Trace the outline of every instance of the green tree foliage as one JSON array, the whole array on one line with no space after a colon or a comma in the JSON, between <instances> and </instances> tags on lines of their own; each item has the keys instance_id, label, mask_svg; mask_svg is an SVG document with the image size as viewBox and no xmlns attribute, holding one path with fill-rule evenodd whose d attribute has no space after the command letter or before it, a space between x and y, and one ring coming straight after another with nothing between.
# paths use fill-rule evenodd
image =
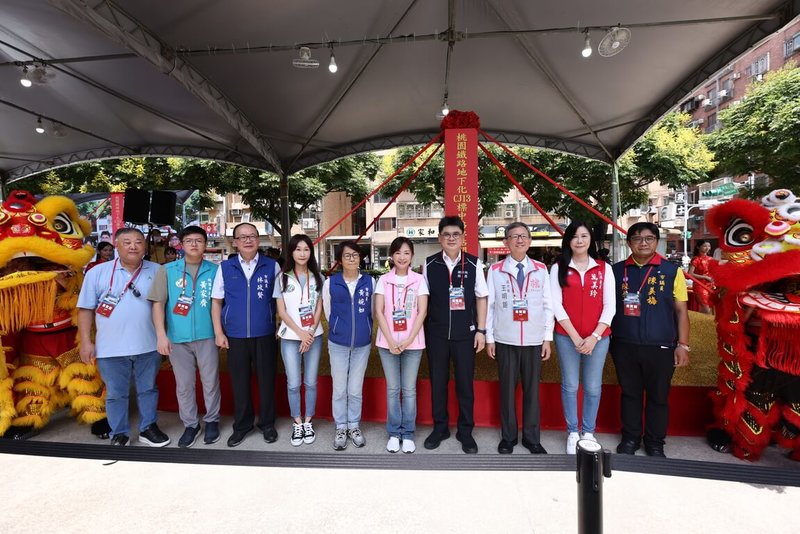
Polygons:
<instances>
[{"instance_id":1,"label":"green tree foliage","mask_svg":"<svg viewBox=\"0 0 800 534\"><path fill-rule=\"evenodd\" d=\"M686 115L674 113L667 116L618 161L618 172L620 188L620 207L622 211L643 205L647 199L646 185L657 180L673 188L706 180L715 163L713 157L697 130L685 126L690 118ZM522 147L512 147L513 151L526 161L607 216L611 213L611 191L612 169L609 164L568 154ZM484 143L491 152L544 210L562 216L594 223L599 222L599 218L512 156L498 147ZM513 186L495 164L481 151L479 155L479 188L480 216L493 211ZM444 196L444 171L443 156L441 150L408 188L421 203L441 203ZM387 176L411 157L418 149L402 148L384 162L383 175ZM388 194L394 194L408 176L421 165L428 153L425 153L408 169L390 183L384 191Z\"/></svg>"},{"instance_id":2,"label":"green tree foliage","mask_svg":"<svg viewBox=\"0 0 800 534\"><path fill-rule=\"evenodd\" d=\"M772 180L770 188L782 187L796 190L800 189L800 71L794 63L787 63L782 69L767 74L763 82L752 83L740 103L728 107L718 114L723 127L709 135L709 145L716 154L721 171L733 174L746 174L750 172L760 172L769 175Z\"/></svg>"},{"instance_id":3,"label":"green tree foliage","mask_svg":"<svg viewBox=\"0 0 800 534\"><path fill-rule=\"evenodd\" d=\"M277 175L217 161L176 158L126 158L118 160L109 160L85 163L57 169L36 175L14 183L13 188L29 190L36 194L59 194L124 191L129 188L163 190L198 189L201 195L190 204L195 210L206 209L214 205L213 194L240 193L245 203L250 205L254 220L267 220L282 234L280 192L280 181ZM369 191L369 182L378 170L380 159L372 154L363 154L326 163L288 176L291 224L298 222L301 212L315 204L331 191L344 191L355 200L361 200Z\"/></svg>"}]
</instances>

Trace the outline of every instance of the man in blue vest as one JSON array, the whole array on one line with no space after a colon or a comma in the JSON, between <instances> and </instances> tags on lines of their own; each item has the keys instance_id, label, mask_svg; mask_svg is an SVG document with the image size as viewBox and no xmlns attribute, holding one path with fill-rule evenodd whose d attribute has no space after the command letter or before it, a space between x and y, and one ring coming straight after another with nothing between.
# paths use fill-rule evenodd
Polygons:
<instances>
[{"instance_id":1,"label":"man in blue vest","mask_svg":"<svg viewBox=\"0 0 800 534\"><path fill-rule=\"evenodd\" d=\"M234 227L233 235L239 254L221 263L215 278L212 290L212 319L217 347L228 349L227 360L234 399L234 417L233 432L226 443L230 447L237 447L254 428L254 413L251 391L251 376L254 368L258 385L259 411L258 425L266 442L273 443L279 438L275 427L275 389L276 359L274 286L279 269L276 261L258 253L259 237L257 228L252 223L240 223Z\"/></svg>"},{"instance_id":2,"label":"man in blue vest","mask_svg":"<svg viewBox=\"0 0 800 534\"><path fill-rule=\"evenodd\" d=\"M195 393L196 375L199 370L206 413L203 419L205 423L204 443L211 444L219 440L220 385L219 380L219 352L216 346L211 316L211 290L218 266L204 259L207 237L205 230L197 226L188 226L179 235L185 258L165 264L160 268L147 298L153 302L153 322L156 330L159 353L169 357L175 378L180 417L186 429L178 442L178 447L187 448L194 444L200 432L200 424Z\"/></svg>"},{"instance_id":3,"label":"man in blue vest","mask_svg":"<svg viewBox=\"0 0 800 534\"><path fill-rule=\"evenodd\" d=\"M650 456L665 457L664 446L668 423L668 396L675 367L687 366L689 362L689 325L686 281L682 270L656 253L660 231L654 224L642 222L630 226L626 240L631 251L629 258L615 264L613 268L617 290L617 311L611 324L612 336L611 352L621 389L622 440L617 448L617 453L633 455L638 448L644 436L645 452ZM643 436L642 428L643 414L645 420Z\"/></svg>"},{"instance_id":4,"label":"man in blue vest","mask_svg":"<svg viewBox=\"0 0 800 534\"><path fill-rule=\"evenodd\" d=\"M436 449L444 439L449 438L448 387L451 359L453 363L459 411L456 437L461 444L464 452L469 454L478 453L477 444L472 436L474 397L473 384L475 360L475 353L483 350L485 343L488 288L483 271L482 262L474 256L462 251L464 240L464 223L459 216L444 216L439 223L439 241L444 250L427 258L423 270L430 292L425 327L426 350L429 364L434 428L423 444L426 449Z\"/></svg>"}]
</instances>

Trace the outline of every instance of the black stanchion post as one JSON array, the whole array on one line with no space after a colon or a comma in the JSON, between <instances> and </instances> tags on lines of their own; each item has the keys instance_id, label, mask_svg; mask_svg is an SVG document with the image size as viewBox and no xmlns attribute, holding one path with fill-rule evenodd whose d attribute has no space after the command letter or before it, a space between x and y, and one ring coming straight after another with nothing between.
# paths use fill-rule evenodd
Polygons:
<instances>
[{"instance_id":1,"label":"black stanchion post","mask_svg":"<svg viewBox=\"0 0 800 534\"><path fill-rule=\"evenodd\" d=\"M577 444L576 460L577 464L576 478L578 486L578 534L602 534L603 530L602 503L602 489L603 477L611 477L611 456L609 451L604 451L597 441L587 440L580 440Z\"/></svg>"}]
</instances>

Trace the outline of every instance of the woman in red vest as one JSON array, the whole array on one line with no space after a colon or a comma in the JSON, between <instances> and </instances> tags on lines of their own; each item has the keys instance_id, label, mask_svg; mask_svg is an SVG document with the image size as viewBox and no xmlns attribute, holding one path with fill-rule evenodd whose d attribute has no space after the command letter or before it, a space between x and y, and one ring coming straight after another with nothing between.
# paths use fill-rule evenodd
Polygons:
<instances>
[{"instance_id":1,"label":"woman in red vest","mask_svg":"<svg viewBox=\"0 0 800 534\"><path fill-rule=\"evenodd\" d=\"M587 224L581 221L574 221L566 228L562 241L562 253L557 263L553 265L550 275L556 325L554 337L562 376L562 401L568 433L566 448L567 454L575 454L578 439L595 440L594 435L596 418L600 402L604 362L608 351L611 321L616 311L614 276L610 265L602 261L598 261L597 250L591 230ZM578 401L577 394L582 370L583 377L583 413L580 428L578 422Z\"/></svg>"}]
</instances>

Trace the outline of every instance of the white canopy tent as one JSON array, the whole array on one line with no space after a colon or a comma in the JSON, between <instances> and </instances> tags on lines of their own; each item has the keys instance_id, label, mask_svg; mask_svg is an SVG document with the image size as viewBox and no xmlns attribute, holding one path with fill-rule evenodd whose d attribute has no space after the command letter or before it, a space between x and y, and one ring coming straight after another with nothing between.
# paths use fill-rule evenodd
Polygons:
<instances>
[{"instance_id":1,"label":"white canopy tent","mask_svg":"<svg viewBox=\"0 0 800 534\"><path fill-rule=\"evenodd\" d=\"M525 0L381 0L268 2L249 0L217 2L137 0L4 0L0 5L0 175L3 187L33 173L86 160L136 155L176 155L216 159L286 174L329 160L364 151L426 142L440 130L436 115L445 101L450 109L476 111L484 129L503 142L553 149L613 162L657 120L688 93L746 49L800 13L800 0L648 0L536 2ZM616 24L630 29L630 44L613 57L600 57L596 44ZM293 67L303 45L321 65L316 70ZM588 35L595 51L589 59L580 55ZM26 68L34 82L29 89L18 83ZM326 68L333 53L339 70L333 75ZM33 131L40 118L46 134Z\"/></svg>"}]
</instances>

